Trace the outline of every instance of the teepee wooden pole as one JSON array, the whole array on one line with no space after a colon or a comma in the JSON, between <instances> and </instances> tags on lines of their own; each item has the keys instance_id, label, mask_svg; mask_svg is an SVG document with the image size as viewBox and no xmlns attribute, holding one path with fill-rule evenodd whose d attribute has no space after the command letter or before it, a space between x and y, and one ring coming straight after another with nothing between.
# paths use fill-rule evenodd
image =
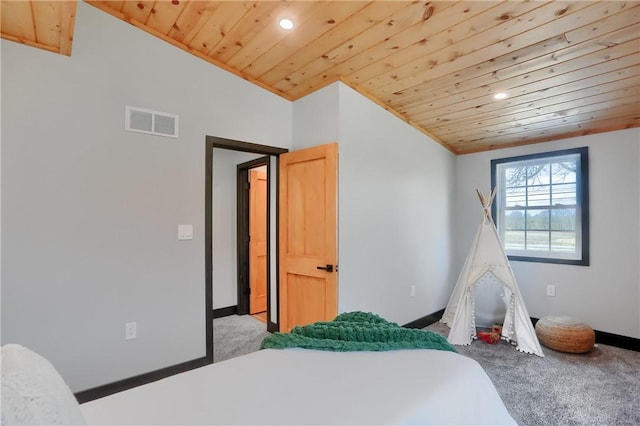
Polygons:
<instances>
[{"instance_id":1,"label":"teepee wooden pole","mask_svg":"<svg viewBox=\"0 0 640 426\"><path fill-rule=\"evenodd\" d=\"M491 205L491 201L490 200L488 205L486 202L486 200L484 195L480 190L476 188L476 192L480 200L483 210L484 219L488 220L490 219L489 210Z\"/></svg>"},{"instance_id":2,"label":"teepee wooden pole","mask_svg":"<svg viewBox=\"0 0 640 426\"><path fill-rule=\"evenodd\" d=\"M496 195L497 187L498 186L494 187L492 191L491 192L488 204L487 208L488 207L489 209L492 205Z\"/></svg>"}]
</instances>

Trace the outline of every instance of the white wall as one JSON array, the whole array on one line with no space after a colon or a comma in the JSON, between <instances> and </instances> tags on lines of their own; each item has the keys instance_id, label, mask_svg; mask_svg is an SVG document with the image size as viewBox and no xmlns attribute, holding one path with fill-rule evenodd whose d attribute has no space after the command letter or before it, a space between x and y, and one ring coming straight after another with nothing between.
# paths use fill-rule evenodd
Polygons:
<instances>
[{"instance_id":1,"label":"white wall","mask_svg":"<svg viewBox=\"0 0 640 426\"><path fill-rule=\"evenodd\" d=\"M300 149L333 142L338 142L339 134L339 84L335 83L302 98L293 103L293 132L292 136L294 149Z\"/></svg>"},{"instance_id":2,"label":"white wall","mask_svg":"<svg viewBox=\"0 0 640 426\"><path fill-rule=\"evenodd\" d=\"M374 312L390 320L403 324L439 310L445 306L450 295L452 278L451 264L455 169L455 156L437 143L345 85L340 84L339 185L339 212L340 282L339 303L341 311L362 310ZM416 296L411 298L411 285L416 287Z\"/></svg>"},{"instance_id":3,"label":"white wall","mask_svg":"<svg viewBox=\"0 0 640 426\"><path fill-rule=\"evenodd\" d=\"M339 148L339 311L361 310L374 312L392 321L406 323L443 308L449 297L452 222L453 190L455 158L449 151L342 83L336 83L294 103L294 149L337 141ZM416 286L416 296L411 298L411 286Z\"/></svg>"},{"instance_id":4,"label":"white wall","mask_svg":"<svg viewBox=\"0 0 640 426\"><path fill-rule=\"evenodd\" d=\"M459 156L457 160L455 261L457 271L461 269L481 218L481 209L474 191L476 187L488 193L490 185L490 161L494 159L585 146L589 147L590 220L590 266L561 265L515 261L511 263L530 315L538 318L548 315L572 315L589 323L594 329L636 338L640 337L640 219L640 129L636 128L502 150ZM546 284L556 284L556 297L546 297Z\"/></svg>"},{"instance_id":5,"label":"white wall","mask_svg":"<svg viewBox=\"0 0 640 426\"><path fill-rule=\"evenodd\" d=\"M2 343L14 342L29 346L49 359L59 370L75 392L204 356L205 352L204 271L204 198L205 134L282 147L291 146L291 103L213 66L82 2L78 3L72 57L67 57L2 40L2 47L2 313ZM180 115L180 136L179 140L124 132L124 105L134 105ZM177 242L177 224L194 224L194 240ZM129 320L138 322L138 339L124 341L124 324Z\"/></svg>"}]
</instances>

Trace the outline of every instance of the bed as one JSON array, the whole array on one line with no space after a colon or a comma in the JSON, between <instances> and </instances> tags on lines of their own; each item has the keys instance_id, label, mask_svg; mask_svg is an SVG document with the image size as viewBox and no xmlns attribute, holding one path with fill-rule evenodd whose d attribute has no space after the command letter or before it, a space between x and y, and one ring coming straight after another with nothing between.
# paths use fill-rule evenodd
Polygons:
<instances>
[{"instance_id":1,"label":"bed","mask_svg":"<svg viewBox=\"0 0 640 426\"><path fill-rule=\"evenodd\" d=\"M457 424L515 424L489 378L477 362L456 353L436 350L400 350L380 352L333 352L303 349L265 350L213 364L83 404L81 410L87 424L104 425L229 424L328 425L351 424Z\"/></svg>"},{"instance_id":2,"label":"bed","mask_svg":"<svg viewBox=\"0 0 640 426\"><path fill-rule=\"evenodd\" d=\"M444 337L436 333L404 328L370 313L355 312L341 314L334 320L295 328L289 333L274 333L262 341L262 350L233 359L195 369L79 405L64 381L46 359L19 345L4 345L2 351L2 424L177 425L306 425L453 424L492 425L515 424L489 378L477 362L457 353Z\"/></svg>"}]
</instances>

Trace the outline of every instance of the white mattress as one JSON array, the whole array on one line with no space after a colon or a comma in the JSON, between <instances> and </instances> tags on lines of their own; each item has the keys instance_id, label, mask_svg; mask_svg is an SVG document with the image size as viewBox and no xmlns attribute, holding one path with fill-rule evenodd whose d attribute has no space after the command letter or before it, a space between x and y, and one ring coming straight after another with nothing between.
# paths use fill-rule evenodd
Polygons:
<instances>
[{"instance_id":1,"label":"white mattress","mask_svg":"<svg viewBox=\"0 0 640 426\"><path fill-rule=\"evenodd\" d=\"M295 349L283 350L264 350L227 361L213 364L83 404L81 408L87 424L144 424L148 425L239 424L306 425L373 424L515 424L487 375L476 361L452 352L429 350L406 350L382 352L331 352Z\"/></svg>"}]
</instances>

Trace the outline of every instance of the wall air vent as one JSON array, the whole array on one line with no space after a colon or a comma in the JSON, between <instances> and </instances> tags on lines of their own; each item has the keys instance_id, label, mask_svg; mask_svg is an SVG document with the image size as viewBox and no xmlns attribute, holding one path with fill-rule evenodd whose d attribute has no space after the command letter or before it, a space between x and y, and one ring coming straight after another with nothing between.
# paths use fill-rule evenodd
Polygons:
<instances>
[{"instance_id":1,"label":"wall air vent","mask_svg":"<svg viewBox=\"0 0 640 426\"><path fill-rule=\"evenodd\" d=\"M129 131L176 138L178 137L178 116L174 114L160 112L132 106L126 106L125 111L125 129Z\"/></svg>"}]
</instances>

